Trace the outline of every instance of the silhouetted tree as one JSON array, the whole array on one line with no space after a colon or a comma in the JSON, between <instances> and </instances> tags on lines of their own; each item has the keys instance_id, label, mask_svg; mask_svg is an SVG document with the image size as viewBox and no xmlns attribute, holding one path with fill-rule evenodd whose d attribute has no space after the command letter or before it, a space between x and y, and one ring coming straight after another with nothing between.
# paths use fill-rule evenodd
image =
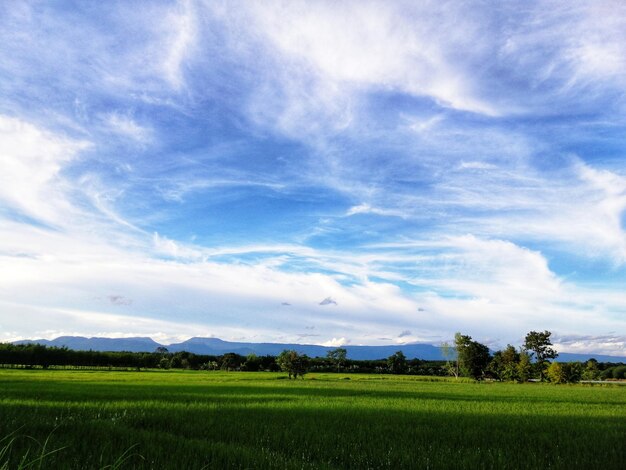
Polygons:
<instances>
[{"instance_id":1,"label":"silhouetted tree","mask_svg":"<svg viewBox=\"0 0 626 470\"><path fill-rule=\"evenodd\" d=\"M246 358L246 359L242 367L244 371L249 371L253 372L258 371L261 365L261 361L259 357L255 354L254 353L250 353Z\"/></svg>"},{"instance_id":2,"label":"silhouetted tree","mask_svg":"<svg viewBox=\"0 0 626 470\"><path fill-rule=\"evenodd\" d=\"M387 360L387 364L389 371L393 374L405 374L408 369L408 364L405 356L402 351L398 351L390 356Z\"/></svg>"}]
</instances>

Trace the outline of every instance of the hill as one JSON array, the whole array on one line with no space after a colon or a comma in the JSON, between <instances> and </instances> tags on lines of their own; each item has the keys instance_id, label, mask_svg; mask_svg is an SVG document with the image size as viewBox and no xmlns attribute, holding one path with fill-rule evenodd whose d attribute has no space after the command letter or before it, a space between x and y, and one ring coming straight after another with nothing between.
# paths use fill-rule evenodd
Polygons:
<instances>
[{"instance_id":1,"label":"hill","mask_svg":"<svg viewBox=\"0 0 626 470\"><path fill-rule=\"evenodd\" d=\"M52 340L41 339L17 341L13 344L24 344L35 343L50 346L65 347L76 350L147 352L153 352L159 347L166 347L170 352L187 351L197 354L214 355L220 355L230 352L245 355L253 353L259 355L276 355L286 349L292 349L311 357L326 356L327 352L335 348L321 345L286 343L253 343L224 341L218 338L210 338L194 337L182 342L166 345L157 342L148 337L114 338L67 336L63 336ZM424 360L445 360L441 348L431 344L417 343L398 345L366 346L349 345L343 346L347 351L348 358L356 360L372 360L386 358L397 351L401 351L409 358L416 358ZM570 353L564 352L559 354L558 359L563 362L578 361L585 361L593 357L600 362L626 362L626 357L587 353Z\"/></svg>"}]
</instances>

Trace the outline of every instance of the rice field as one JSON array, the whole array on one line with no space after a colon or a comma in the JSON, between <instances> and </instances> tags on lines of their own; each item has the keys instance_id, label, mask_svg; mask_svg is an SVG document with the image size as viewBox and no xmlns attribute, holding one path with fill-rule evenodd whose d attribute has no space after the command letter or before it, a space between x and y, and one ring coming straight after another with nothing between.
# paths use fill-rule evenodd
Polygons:
<instances>
[{"instance_id":1,"label":"rice field","mask_svg":"<svg viewBox=\"0 0 626 470\"><path fill-rule=\"evenodd\" d=\"M570 385L478 383L410 376L319 374L308 374L304 380L288 381L283 374L191 371L145 371L137 372L34 370L0 370L0 439L0 468L91 469L107 468L166 469L237 468L263 469L406 468L440 469L447 468L471 469L490 468L623 469L626 463L626 387Z\"/></svg>"}]
</instances>

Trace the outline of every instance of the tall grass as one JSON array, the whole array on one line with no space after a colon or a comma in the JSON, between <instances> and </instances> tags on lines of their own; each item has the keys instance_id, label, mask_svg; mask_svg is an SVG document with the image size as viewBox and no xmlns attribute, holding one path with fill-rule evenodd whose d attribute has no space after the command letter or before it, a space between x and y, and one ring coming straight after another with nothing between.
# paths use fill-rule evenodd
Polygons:
<instances>
[{"instance_id":1,"label":"tall grass","mask_svg":"<svg viewBox=\"0 0 626 470\"><path fill-rule=\"evenodd\" d=\"M6 434L21 425L25 433L41 440L57 427L52 437L55 449L63 446L66 450L47 456L45 468L178 468L473 468L624 468L626 435L626 390L615 387L566 386L468 383L447 380L431 382L412 377L326 374L312 374L299 381L277 380L281 374L176 371L155 372L0 371L0 431ZM24 441L12 442L12 462L27 451Z\"/></svg>"},{"instance_id":2,"label":"tall grass","mask_svg":"<svg viewBox=\"0 0 626 470\"><path fill-rule=\"evenodd\" d=\"M0 439L0 470L9 470L11 461L11 452L14 445L19 439L23 439L27 441L27 445L18 458L13 459L16 463L13 467L19 470L30 470L46 468L44 463L48 457L64 449L64 447L60 447L49 451L49 442L52 435L52 432L41 442L30 436L22 436L15 431Z\"/></svg>"}]
</instances>

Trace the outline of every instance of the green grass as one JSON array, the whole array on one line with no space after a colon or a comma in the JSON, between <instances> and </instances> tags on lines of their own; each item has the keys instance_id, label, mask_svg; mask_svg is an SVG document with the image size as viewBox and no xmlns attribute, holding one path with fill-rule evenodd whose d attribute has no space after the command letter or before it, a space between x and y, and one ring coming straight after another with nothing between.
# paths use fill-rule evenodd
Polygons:
<instances>
[{"instance_id":1,"label":"green grass","mask_svg":"<svg viewBox=\"0 0 626 470\"><path fill-rule=\"evenodd\" d=\"M359 468L563 468L624 468L626 457L626 388L603 386L559 386L532 384L467 383L426 378L362 375L312 374L299 381L281 380L282 374L179 371L117 372L1 370L0 375L0 437L11 435L12 444L0 458L0 468L17 468L24 455L40 456L42 444L48 439L45 452L59 450L45 456L45 469L138 468L171 469L230 468Z\"/></svg>"}]
</instances>

